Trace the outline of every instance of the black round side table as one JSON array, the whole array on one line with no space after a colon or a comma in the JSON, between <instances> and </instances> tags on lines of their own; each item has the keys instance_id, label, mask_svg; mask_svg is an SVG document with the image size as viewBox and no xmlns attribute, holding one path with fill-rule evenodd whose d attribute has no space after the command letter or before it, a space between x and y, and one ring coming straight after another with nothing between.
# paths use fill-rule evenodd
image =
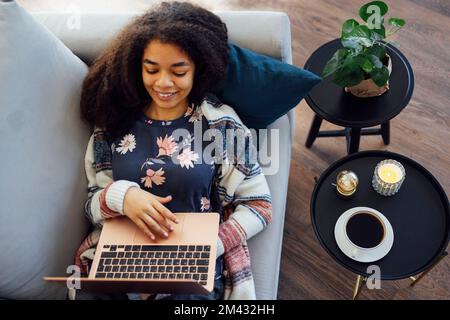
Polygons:
<instances>
[{"instance_id":1,"label":"black round side table","mask_svg":"<svg viewBox=\"0 0 450 320\"><path fill-rule=\"evenodd\" d=\"M416 162L404 156L386 151L362 151L345 157L337 161L324 171L318 180L314 189L311 200L311 220L316 236L323 247L333 259L346 268L358 275L357 282L354 293L354 299L358 295L361 279L367 280L370 275L367 270L368 266L375 265L379 267L381 272L380 280L393 280L406 278L422 273L418 279L413 278L413 285L419 280L436 264L447 255L447 248L450 237L450 208L447 196L440 184L429 171ZM367 263L358 262L346 256L340 249L337 244L334 233L335 224L342 213L353 207L369 207L379 211L388 219L392 226L394 234L394 243L388 254L378 261ZM406 177L398 193L392 196L383 196L376 193L371 184L372 179L377 163L386 159L393 159L398 161L405 167ZM336 175L343 170L352 170L359 178L359 183L357 191L351 198L345 199L338 197L336 189L332 184L336 182Z\"/></svg>"},{"instance_id":2,"label":"black round side table","mask_svg":"<svg viewBox=\"0 0 450 320\"><path fill-rule=\"evenodd\" d=\"M315 113L313 121L305 145L310 148L317 137L330 137L345 136L347 143L347 152L350 154L359 151L360 135L381 135L386 146L390 141L390 120L400 113L408 104L412 95L414 87L414 78L413 71L408 61L402 53L391 44L387 44L387 52L390 56L392 61L392 71L389 81L389 90L380 96L368 98L357 98L332 82L331 77L326 78L309 93L305 100ZM303 67L317 74L321 74L326 63L342 45L340 39L336 39L323 45L314 52ZM334 124L345 127L344 130L319 131L323 119ZM366 128L381 125L380 128Z\"/></svg>"}]
</instances>

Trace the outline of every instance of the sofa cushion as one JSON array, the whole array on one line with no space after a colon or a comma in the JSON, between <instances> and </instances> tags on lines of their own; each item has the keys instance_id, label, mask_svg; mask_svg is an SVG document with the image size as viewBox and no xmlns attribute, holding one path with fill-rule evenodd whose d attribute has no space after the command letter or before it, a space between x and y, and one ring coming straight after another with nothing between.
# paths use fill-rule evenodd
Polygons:
<instances>
[{"instance_id":1,"label":"sofa cushion","mask_svg":"<svg viewBox=\"0 0 450 320\"><path fill-rule=\"evenodd\" d=\"M321 81L320 77L308 71L255 52L245 48L230 44L229 48L230 58L226 80L218 86L214 92L221 101L233 107L247 127L256 129L265 128L297 105L312 88Z\"/></svg>"},{"instance_id":2,"label":"sofa cushion","mask_svg":"<svg viewBox=\"0 0 450 320\"><path fill-rule=\"evenodd\" d=\"M283 116L268 126L267 135L260 135L260 144L263 146L259 153L259 160L264 174L265 174L272 198L273 212L272 222L267 227L264 231L251 238L248 242L251 260L253 275L255 281L256 297L259 300L268 300L277 299L277 291L280 267L280 259L282 251L283 235L286 204L286 196L288 192L288 185L291 155L291 151L292 137L289 130L285 130L290 126L288 116Z\"/></svg>"},{"instance_id":3,"label":"sofa cushion","mask_svg":"<svg viewBox=\"0 0 450 320\"><path fill-rule=\"evenodd\" d=\"M44 27L38 23L21 7L14 1L0 3L0 107L0 131L2 138L2 157L0 169L0 194L2 207L0 211L0 274L0 298L13 299L65 299L66 288L44 283L42 277L64 275L68 266L73 264L74 254L87 230L88 225L83 212L87 184L83 167L85 150L90 131L79 119L79 104L81 85L87 71L87 66Z\"/></svg>"}]
</instances>

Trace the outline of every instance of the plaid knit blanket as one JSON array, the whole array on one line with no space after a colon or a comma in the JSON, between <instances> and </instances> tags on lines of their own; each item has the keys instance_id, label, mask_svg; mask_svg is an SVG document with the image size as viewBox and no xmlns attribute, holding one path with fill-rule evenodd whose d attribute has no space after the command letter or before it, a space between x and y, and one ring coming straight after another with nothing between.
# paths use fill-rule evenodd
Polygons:
<instances>
[{"instance_id":1,"label":"plaid knit blanket","mask_svg":"<svg viewBox=\"0 0 450 320\"><path fill-rule=\"evenodd\" d=\"M252 141L252 137L249 131L243 124L233 109L208 96L199 107L197 117L206 117L209 126L222 134L223 147L222 160L214 180L215 191L218 199L213 211L220 212L223 221L219 227L218 255L223 253L225 266L224 270L225 284L225 299L256 299L247 240L264 229L270 223L272 216L272 206L270 192L265 178L257 161L257 153ZM96 229L87 236L76 253L75 262L81 269L82 275L87 276L93 259L100 235L100 231L105 219L114 218L124 213L108 204L107 198L108 190L113 187L115 182L112 177L112 156L111 147L105 139L105 132L96 127L89 141L85 158L85 165L88 182L88 198L85 204L85 213ZM232 130L241 130L244 134L246 141L242 152L230 152L228 146L232 143L236 145L236 139L226 135Z\"/></svg>"}]
</instances>

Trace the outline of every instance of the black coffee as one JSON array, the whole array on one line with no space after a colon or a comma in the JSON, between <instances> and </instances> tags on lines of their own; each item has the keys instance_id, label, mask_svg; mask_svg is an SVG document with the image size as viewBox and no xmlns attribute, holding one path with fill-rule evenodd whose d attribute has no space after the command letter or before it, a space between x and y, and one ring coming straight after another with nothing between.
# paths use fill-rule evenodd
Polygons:
<instances>
[{"instance_id":1,"label":"black coffee","mask_svg":"<svg viewBox=\"0 0 450 320\"><path fill-rule=\"evenodd\" d=\"M384 235L384 229L382 223L377 218L370 214L365 213L361 213L352 216L348 221L346 226L346 230L348 237L352 242L358 246L365 248L369 248L377 246L382 240Z\"/></svg>"}]
</instances>

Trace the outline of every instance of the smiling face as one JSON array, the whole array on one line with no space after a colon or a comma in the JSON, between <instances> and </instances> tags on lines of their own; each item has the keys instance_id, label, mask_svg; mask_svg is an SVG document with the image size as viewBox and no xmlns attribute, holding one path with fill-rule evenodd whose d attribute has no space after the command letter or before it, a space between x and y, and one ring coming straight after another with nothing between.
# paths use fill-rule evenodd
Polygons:
<instances>
[{"instance_id":1,"label":"smiling face","mask_svg":"<svg viewBox=\"0 0 450 320\"><path fill-rule=\"evenodd\" d=\"M158 40L152 40L146 47L143 54L142 63L142 75L143 83L147 91L152 98L152 102L148 110L148 114L153 116L167 118L167 119L181 116L185 111L188 105L188 96L193 86L195 67L194 63L186 53L181 50L178 46L168 43L163 43Z\"/></svg>"}]
</instances>

